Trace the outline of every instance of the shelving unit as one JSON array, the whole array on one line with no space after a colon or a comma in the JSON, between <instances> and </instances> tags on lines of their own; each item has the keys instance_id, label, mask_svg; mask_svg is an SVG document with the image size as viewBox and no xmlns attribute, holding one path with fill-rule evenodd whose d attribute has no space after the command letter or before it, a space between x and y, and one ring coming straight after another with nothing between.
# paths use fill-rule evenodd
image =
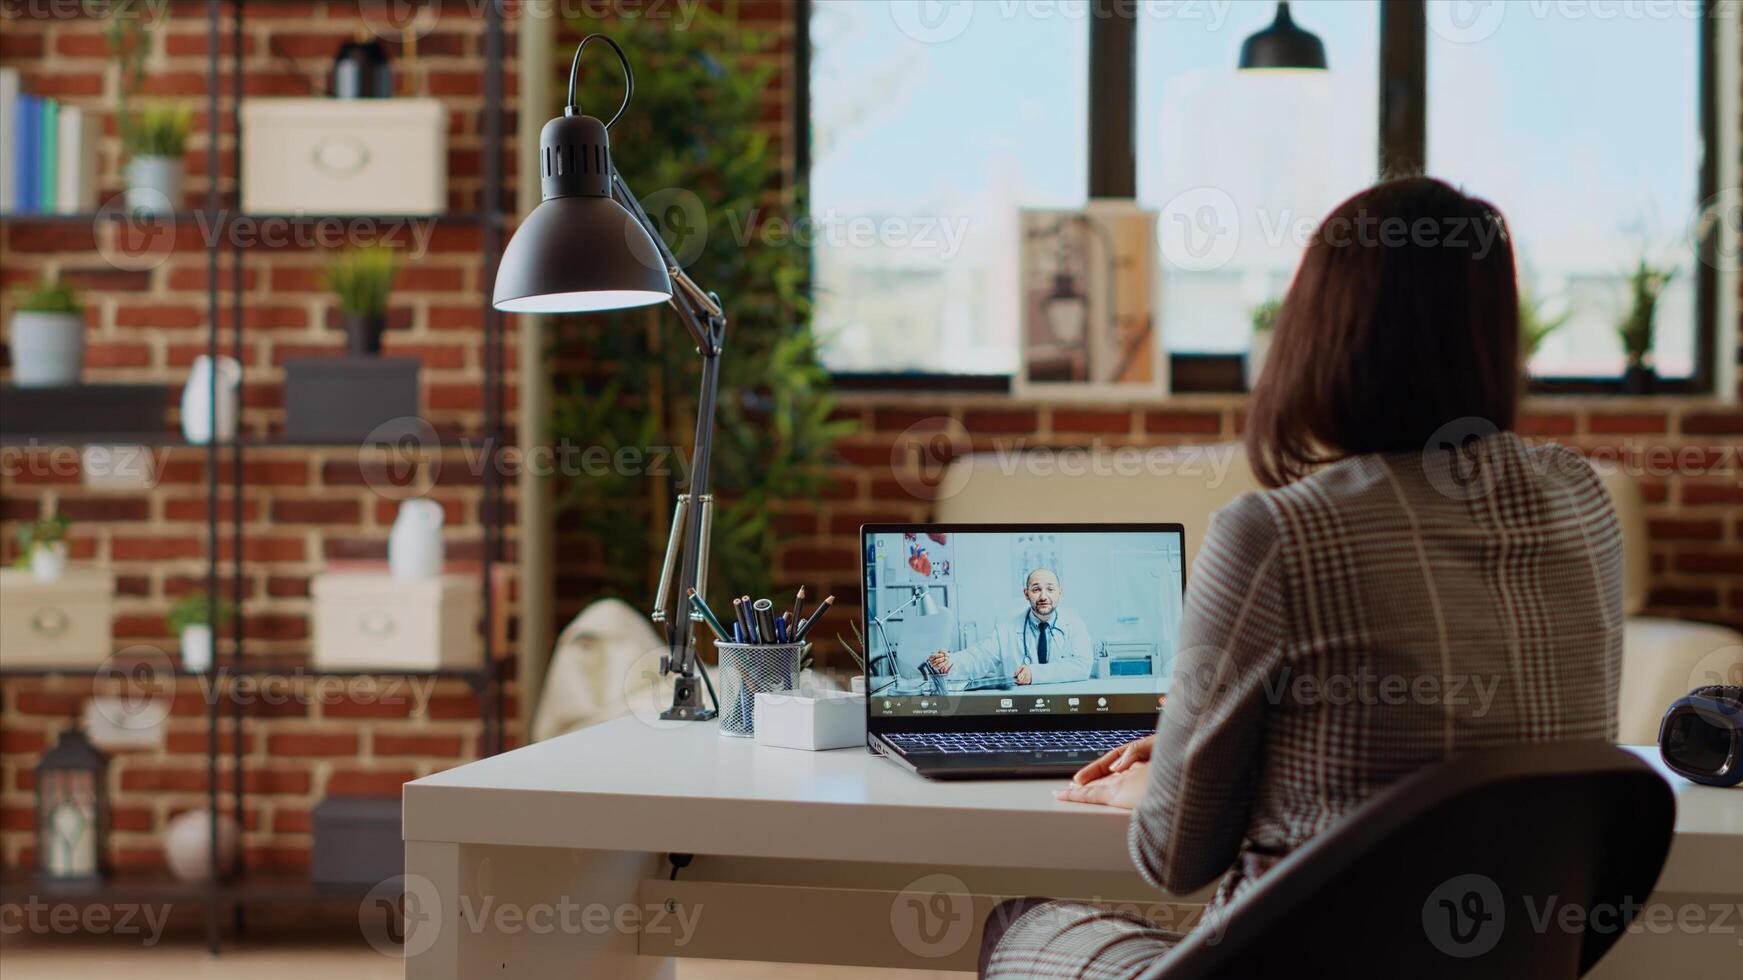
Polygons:
<instances>
[{"instance_id":1,"label":"shelving unit","mask_svg":"<svg viewBox=\"0 0 1743 980\"><path fill-rule=\"evenodd\" d=\"M496 457L506 440L503 369L505 358L502 316L490 305L487 285L480 299L483 327L484 427L478 435L465 437L484 448L481 566L483 661L477 668L418 671L319 670L305 659L249 656L241 614L233 618L230 655L217 657L212 672L173 668L176 676L217 678L217 689L260 676L321 677L426 677L464 681L480 703L483 751L492 755L503 746L501 665L496 648L498 610L492 576L502 543L503 483ZM239 198L240 174L225 174L219 138L208 139L208 186L203 208L174 214L172 219L213 228L236 220L303 222L330 220L428 221L482 228L480 263L486 285L492 280L503 242L504 24L497 4L484 4L482 9L485 57L481 210L427 215L245 214L225 197ZM19 902L35 897L53 901L105 903L129 901L203 904L209 949L217 953L223 934L223 914L228 908L238 934L245 926L244 909L252 904L359 900L365 889L317 887L306 875L245 871L228 881L185 883L163 873L121 873L101 882L70 885L38 882L30 869L0 873L0 902ZM160 436L6 432L0 445L55 447L97 445L188 446L206 451L206 591L215 596L226 571L240 608L245 594L244 508L233 507L228 531L233 558L227 571L219 557L223 533L219 504L226 488L239 501L247 485L244 462L250 450L363 447L350 444L288 440L281 435L245 436L229 442L192 444L171 431ZM232 133L241 133L247 0L207 0L207 120L219 120L227 110ZM207 705L206 797L213 826L226 807L220 776L223 736L231 734L229 806L240 824L247 800L242 734L249 719L240 698L214 696ZM217 358L221 344L220 316L229 302L233 348L243 350L245 289L243 246L234 236L210 235L206 244L207 355ZM0 223L57 225L129 220L125 214L109 211L78 214L2 215ZM0 674L8 678L72 676L82 672L52 669L4 669ZM225 9L232 11L228 94L222 91ZM227 196L220 188L225 177L236 178L237 192ZM215 834L209 842L214 867L218 865ZM437 434L445 446L460 436ZM234 152L239 169L242 150L239 139Z\"/></svg>"}]
</instances>

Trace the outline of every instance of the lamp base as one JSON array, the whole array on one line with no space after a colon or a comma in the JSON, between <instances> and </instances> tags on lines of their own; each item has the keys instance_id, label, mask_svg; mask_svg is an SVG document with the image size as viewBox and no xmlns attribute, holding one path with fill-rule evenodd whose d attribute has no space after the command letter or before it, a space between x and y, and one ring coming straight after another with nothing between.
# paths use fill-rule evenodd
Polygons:
<instances>
[{"instance_id":1,"label":"lamp base","mask_svg":"<svg viewBox=\"0 0 1743 980\"><path fill-rule=\"evenodd\" d=\"M675 683L672 706L660 714L661 720L682 721L708 721L716 719L719 713L705 703L699 678L678 676Z\"/></svg>"}]
</instances>

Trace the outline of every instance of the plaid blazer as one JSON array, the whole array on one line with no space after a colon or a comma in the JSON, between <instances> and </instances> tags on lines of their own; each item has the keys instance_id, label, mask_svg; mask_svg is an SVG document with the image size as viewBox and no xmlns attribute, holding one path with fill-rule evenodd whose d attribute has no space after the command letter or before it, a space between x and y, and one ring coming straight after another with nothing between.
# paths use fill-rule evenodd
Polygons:
<instances>
[{"instance_id":1,"label":"plaid blazer","mask_svg":"<svg viewBox=\"0 0 1743 980\"><path fill-rule=\"evenodd\" d=\"M1559 446L1529 448L1513 433L1499 433L1446 453L1368 455L1346 459L1284 488L1248 493L1216 514L1189 578L1180 649L1149 772L1149 787L1129 826L1133 860L1150 883L1178 895L1222 879L1210 916L1275 864L1389 783L1459 752L1514 743L1615 737L1623 614L1620 532L1608 494L1582 456ZM1031 910L1010 926L992 957L989 976L1130 977L1142 972L1180 938L1140 921L1079 904L1056 902Z\"/></svg>"}]
</instances>

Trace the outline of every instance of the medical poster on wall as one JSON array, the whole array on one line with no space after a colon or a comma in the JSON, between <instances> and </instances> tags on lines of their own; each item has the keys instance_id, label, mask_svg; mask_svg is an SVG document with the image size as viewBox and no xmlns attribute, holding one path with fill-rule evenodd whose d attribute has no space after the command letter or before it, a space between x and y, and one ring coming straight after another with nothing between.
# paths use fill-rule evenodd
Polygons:
<instances>
[{"instance_id":1,"label":"medical poster on wall","mask_svg":"<svg viewBox=\"0 0 1743 980\"><path fill-rule=\"evenodd\" d=\"M1156 213L1123 201L1096 201L1080 210L1023 210L1020 215L1020 363L1012 390L1022 397L1109 399L1153 398L1167 394L1161 338L1155 316L1158 269L1155 245Z\"/></svg>"},{"instance_id":2,"label":"medical poster on wall","mask_svg":"<svg viewBox=\"0 0 1743 980\"><path fill-rule=\"evenodd\" d=\"M897 573L889 578L890 583L909 586L924 584L948 584L954 575L950 534L942 532L908 532L903 534L902 546Z\"/></svg>"}]
</instances>

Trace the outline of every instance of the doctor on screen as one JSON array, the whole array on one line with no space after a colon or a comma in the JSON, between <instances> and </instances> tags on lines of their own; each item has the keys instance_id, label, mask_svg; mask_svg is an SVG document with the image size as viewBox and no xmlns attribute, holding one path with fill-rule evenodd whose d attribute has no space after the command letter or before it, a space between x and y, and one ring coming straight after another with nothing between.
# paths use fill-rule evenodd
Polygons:
<instances>
[{"instance_id":1,"label":"doctor on screen","mask_svg":"<svg viewBox=\"0 0 1743 980\"><path fill-rule=\"evenodd\" d=\"M1028 574L1023 593L1028 606L1019 614L996 623L992 634L964 649L952 653L939 649L927 662L940 673L947 675L958 669L968 678L1007 677L1019 685L1057 683L1088 679L1092 669L1092 644L1087 628L1080 617L1059 607L1064 591L1055 571L1039 567Z\"/></svg>"}]
</instances>

